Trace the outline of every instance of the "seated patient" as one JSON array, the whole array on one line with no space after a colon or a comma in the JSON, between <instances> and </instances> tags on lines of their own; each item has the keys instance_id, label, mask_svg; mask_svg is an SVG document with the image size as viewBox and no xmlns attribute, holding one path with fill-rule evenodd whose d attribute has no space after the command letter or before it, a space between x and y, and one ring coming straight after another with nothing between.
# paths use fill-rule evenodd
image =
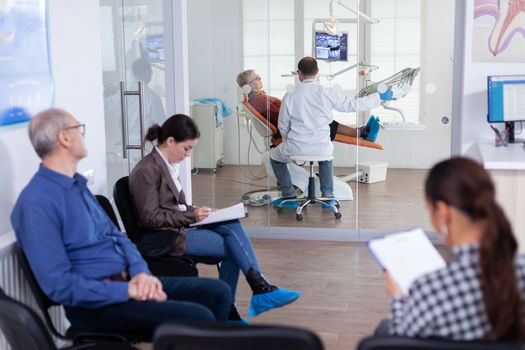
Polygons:
<instances>
[{"instance_id":1,"label":"seated patient","mask_svg":"<svg viewBox=\"0 0 525 350\"><path fill-rule=\"evenodd\" d=\"M402 295L398 286L387 273L387 290L392 299L391 315L387 322L389 334L413 337L437 337L455 340L500 339L525 341L525 256L517 254L517 243L510 224L496 200L494 184L482 166L466 158L454 158L439 163L432 168L426 180L425 187L427 206L433 226L447 246L451 247L455 258L444 268L419 278L411 286L407 295Z\"/></svg>"},{"instance_id":2,"label":"seated patient","mask_svg":"<svg viewBox=\"0 0 525 350\"><path fill-rule=\"evenodd\" d=\"M283 290L271 285L262 274L250 241L242 225L236 220L194 228L185 229L188 225L203 220L213 209L188 205L178 177L180 162L190 155L200 136L198 128L194 121L186 115L178 114L167 119L162 126L156 125L149 128L145 139L151 142L156 141L156 145L150 154L140 161L129 176L131 198L139 226L145 230L157 230L179 228L177 235L166 237L155 233L145 234L143 240L147 240L149 246L171 255L192 255L224 258L219 270L219 278L230 286L233 300L234 299L239 276L239 268L243 273L253 293L248 315L254 317L265 311L291 303L300 297L300 292ZM232 302L230 320L242 321Z\"/></svg>"},{"instance_id":3,"label":"seated patient","mask_svg":"<svg viewBox=\"0 0 525 350\"><path fill-rule=\"evenodd\" d=\"M11 220L19 245L25 254L41 288L50 299L63 305L73 330L127 333L150 339L156 327L162 323L172 321L223 321L227 318L231 302L231 292L225 283L214 279L153 277L136 248L108 217L88 188L86 179L76 172L79 161L87 155L84 140L85 125L78 122L71 114L59 109L50 109L35 115L29 126L29 135L34 148L42 162L37 172L19 196L11 215Z\"/></svg>"},{"instance_id":4,"label":"seated patient","mask_svg":"<svg viewBox=\"0 0 525 350\"><path fill-rule=\"evenodd\" d=\"M238 74L236 81L241 89L246 84L251 90L248 94L248 102L263 116L270 120L273 125L278 126L279 111L281 107L281 100L273 96L267 95L263 89L263 83L260 76L253 70L247 70ZM371 116L366 125L356 129L339 123L335 119L329 124L330 130L330 138L333 142L337 134L353 137L359 136L361 138L374 142L377 138L379 130L379 118L375 116ZM383 100L391 99L393 93L389 90L382 97ZM273 136L280 137L279 133Z\"/></svg>"}]
</instances>

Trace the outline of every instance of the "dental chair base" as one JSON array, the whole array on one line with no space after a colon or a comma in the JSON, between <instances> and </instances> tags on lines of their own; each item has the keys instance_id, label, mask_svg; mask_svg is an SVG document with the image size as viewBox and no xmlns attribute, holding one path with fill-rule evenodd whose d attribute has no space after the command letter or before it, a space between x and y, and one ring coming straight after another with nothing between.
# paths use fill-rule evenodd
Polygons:
<instances>
[{"instance_id":1,"label":"dental chair base","mask_svg":"<svg viewBox=\"0 0 525 350\"><path fill-rule=\"evenodd\" d=\"M302 213L303 209L307 207L308 205L317 203L328 206L334 213L335 219L340 219L342 215L339 210L340 204L337 198L330 198L316 197L315 177L314 168L314 161L326 161L334 158L330 155L313 155L309 156L291 156L290 158L295 161L304 162L309 161L308 194L306 198L285 199L279 204L278 211L281 211L285 204L291 202L298 202L299 206L296 210L296 221L302 221L304 217Z\"/></svg>"},{"instance_id":2,"label":"dental chair base","mask_svg":"<svg viewBox=\"0 0 525 350\"><path fill-rule=\"evenodd\" d=\"M308 171L301 166L294 163L290 163L287 165L291 176L293 185L300 189L304 194L308 193L310 180ZM335 175L333 180L334 192L334 197L341 201L352 200L354 199L352 189L347 182ZM272 167L269 162L269 157L266 152L262 157L262 162L269 177L275 178ZM315 195L321 197L320 185L320 181L318 176L314 174Z\"/></svg>"}]
</instances>

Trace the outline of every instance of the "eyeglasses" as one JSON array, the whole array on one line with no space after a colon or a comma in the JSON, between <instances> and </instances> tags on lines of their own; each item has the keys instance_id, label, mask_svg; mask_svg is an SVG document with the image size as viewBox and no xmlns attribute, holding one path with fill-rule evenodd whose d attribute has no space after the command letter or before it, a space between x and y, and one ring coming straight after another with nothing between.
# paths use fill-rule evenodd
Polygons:
<instances>
[{"instance_id":1,"label":"eyeglasses","mask_svg":"<svg viewBox=\"0 0 525 350\"><path fill-rule=\"evenodd\" d=\"M247 83L248 85L254 82L255 81L260 81L261 79L262 78L258 75L256 75L254 79L251 80Z\"/></svg>"},{"instance_id":2,"label":"eyeglasses","mask_svg":"<svg viewBox=\"0 0 525 350\"><path fill-rule=\"evenodd\" d=\"M79 124L77 125L68 127L63 129L64 130L68 130L76 128L78 128L81 135L84 136L85 134L86 125L84 124Z\"/></svg>"}]
</instances>

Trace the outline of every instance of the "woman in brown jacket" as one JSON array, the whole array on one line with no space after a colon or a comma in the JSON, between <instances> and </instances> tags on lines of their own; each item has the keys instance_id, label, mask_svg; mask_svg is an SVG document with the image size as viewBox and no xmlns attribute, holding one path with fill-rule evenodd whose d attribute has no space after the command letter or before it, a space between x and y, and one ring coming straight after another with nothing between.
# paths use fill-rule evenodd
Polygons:
<instances>
[{"instance_id":1,"label":"woman in brown jacket","mask_svg":"<svg viewBox=\"0 0 525 350\"><path fill-rule=\"evenodd\" d=\"M230 286L234 299L240 270L242 271L253 292L248 314L252 318L263 312L286 305L298 299L301 293L278 288L270 284L262 274L250 241L239 220L235 220L193 228L184 228L206 218L213 209L206 207L195 207L187 204L181 184L178 178L180 162L190 155L200 136L197 126L191 118L185 115L177 114L166 120L162 126L154 125L147 131L146 140L157 143L152 152L139 162L129 176L131 200L140 228L146 231L179 228L178 234L169 236L146 233L142 240L147 240L149 246L156 245L158 254L205 256L223 258L219 271L219 278ZM242 321L234 305L232 305L231 320Z\"/></svg>"}]
</instances>

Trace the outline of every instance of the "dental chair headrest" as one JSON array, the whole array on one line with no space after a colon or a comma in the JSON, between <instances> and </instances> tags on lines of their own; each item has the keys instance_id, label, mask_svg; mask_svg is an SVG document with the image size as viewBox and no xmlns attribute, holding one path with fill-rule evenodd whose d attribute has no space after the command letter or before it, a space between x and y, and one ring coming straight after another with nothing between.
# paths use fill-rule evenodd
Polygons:
<instances>
[{"instance_id":1,"label":"dental chair headrest","mask_svg":"<svg viewBox=\"0 0 525 350\"><path fill-rule=\"evenodd\" d=\"M244 103L247 99L247 95L248 95L251 90L251 89L248 85L244 85L243 88L247 86L250 90L250 91L246 92L244 91L247 89L242 89L238 87L237 88L237 102L240 104Z\"/></svg>"}]
</instances>

